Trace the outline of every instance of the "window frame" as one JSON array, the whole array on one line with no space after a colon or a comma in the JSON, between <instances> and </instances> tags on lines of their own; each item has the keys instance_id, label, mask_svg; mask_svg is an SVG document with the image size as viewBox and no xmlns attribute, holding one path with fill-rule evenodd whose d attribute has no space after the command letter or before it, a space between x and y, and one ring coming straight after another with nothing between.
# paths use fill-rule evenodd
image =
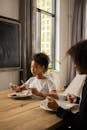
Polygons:
<instances>
[{"instance_id":1,"label":"window frame","mask_svg":"<svg viewBox=\"0 0 87 130\"><path fill-rule=\"evenodd\" d=\"M56 51L55 53L56 39L56 0L52 0L53 5L52 6L52 13L49 12L44 10L37 7L36 8L36 19L37 17L36 22L36 44L38 43L38 45L36 45L36 51L37 52L41 51L41 14L44 14L51 17L52 19L52 35L51 36L52 38L51 43L52 41L51 46L51 61L52 59L51 64L51 69L55 69L55 63L56 65L55 57L56 53L55 55Z\"/></svg>"}]
</instances>

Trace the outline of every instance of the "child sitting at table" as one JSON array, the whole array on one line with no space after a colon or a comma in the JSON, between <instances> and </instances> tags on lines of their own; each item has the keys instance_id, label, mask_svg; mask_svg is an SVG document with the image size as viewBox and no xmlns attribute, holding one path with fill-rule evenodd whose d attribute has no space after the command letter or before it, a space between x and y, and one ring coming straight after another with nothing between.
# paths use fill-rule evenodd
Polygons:
<instances>
[{"instance_id":1,"label":"child sitting at table","mask_svg":"<svg viewBox=\"0 0 87 130\"><path fill-rule=\"evenodd\" d=\"M46 96L50 94L50 95L52 94L53 96L56 92L56 87L54 83L48 78L43 74L48 70L49 60L48 54L47 56L45 53L44 53L37 53L36 55L35 53L32 59L31 66L31 72L33 75L34 76L30 78L24 83L22 84L24 85L19 86L15 85L11 85L11 88L17 92L19 92L23 90L27 90L25 89L31 90L32 94L37 96L45 98Z\"/></svg>"}]
</instances>

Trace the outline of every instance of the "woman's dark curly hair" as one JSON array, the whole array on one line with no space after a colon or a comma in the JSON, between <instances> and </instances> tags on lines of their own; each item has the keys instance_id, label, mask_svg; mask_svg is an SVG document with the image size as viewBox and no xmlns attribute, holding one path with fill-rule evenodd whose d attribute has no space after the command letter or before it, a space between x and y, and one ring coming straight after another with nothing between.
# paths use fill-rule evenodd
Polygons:
<instances>
[{"instance_id":1,"label":"woman's dark curly hair","mask_svg":"<svg viewBox=\"0 0 87 130\"><path fill-rule=\"evenodd\" d=\"M45 67L45 71L47 71L50 60L49 61L49 56L44 53L40 53L42 52L38 53L37 53L33 55L32 60L33 60L38 64L41 66L44 66Z\"/></svg>"},{"instance_id":2,"label":"woman's dark curly hair","mask_svg":"<svg viewBox=\"0 0 87 130\"><path fill-rule=\"evenodd\" d=\"M85 70L87 70L87 40L84 40L77 42L77 44L73 45L67 52L67 54L69 54L73 60L76 65Z\"/></svg>"}]
</instances>

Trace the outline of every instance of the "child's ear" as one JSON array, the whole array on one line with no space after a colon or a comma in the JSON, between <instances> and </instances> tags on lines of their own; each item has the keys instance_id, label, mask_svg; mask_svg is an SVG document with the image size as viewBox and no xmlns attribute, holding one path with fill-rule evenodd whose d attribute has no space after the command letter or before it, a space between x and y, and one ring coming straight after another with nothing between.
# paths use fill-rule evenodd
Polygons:
<instances>
[{"instance_id":1,"label":"child's ear","mask_svg":"<svg viewBox=\"0 0 87 130\"><path fill-rule=\"evenodd\" d=\"M46 69L44 65L43 66L43 71L45 74L46 70Z\"/></svg>"}]
</instances>

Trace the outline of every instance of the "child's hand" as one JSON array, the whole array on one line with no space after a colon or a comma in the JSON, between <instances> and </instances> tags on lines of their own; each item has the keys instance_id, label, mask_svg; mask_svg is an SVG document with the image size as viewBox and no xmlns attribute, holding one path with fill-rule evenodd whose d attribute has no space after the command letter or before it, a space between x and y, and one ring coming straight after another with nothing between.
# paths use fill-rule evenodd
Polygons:
<instances>
[{"instance_id":1,"label":"child's hand","mask_svg":"<svg viewBox=\"0 0 87 130\"><path fill-rule=\"evenodd\" d=\"M50 93L47 95L56 99L58 99L58 94L54 93Z\"/></svg>"},{"instance_id":2,"label":"child's hand","mask_svg":"<svg viewBox=\"0 0 87 130\"><path fill-rule=\"evenodd\" d=\"M21 91L20 87L14 84L13 83L10 87L13 88L11 89L17 92L20 92Z\"/></svg>"},{"instance_id":3,"label":"child's hand","mask_svg":"<svg viewBox=\"0 0 87 130\"><path fill-rule=\"evenodd\" d=\"M44 94L40 92L35 88L28 88L31 90L32 94L35 94L33 95L39 96L45 98L47 96L43 95Z\"/></svg>"},{"instance_id":4,"label":"child's hand","mask_svg":"<svg viewBox=\"0 0 87 130\"><path fill-rule=\"evenodd\" d=\"M30 88L31 92L36 95L38 96L39 93L37 89L35 88Z\"/></svg>"},{"instance_id":5,"label":"child's hand","mask_svg":"<svg viewBox=\"0 0 87 130\"><path fill-rule=\"evenodd\" d=\"M56 90L51 90L48 95L48 96L53 97L53 98L58 99L58 95Z\"/></svg>"},{"instance_id":6,"label":"child's hand","mask_svg":"<svg viewBox=\"0 0 87 130\"><path fill-rule=\"evenodd\" d=\"M75 103L77 98L74 94L67 94L67 100L71 103Z\"/></svg>"}]
</instances>

